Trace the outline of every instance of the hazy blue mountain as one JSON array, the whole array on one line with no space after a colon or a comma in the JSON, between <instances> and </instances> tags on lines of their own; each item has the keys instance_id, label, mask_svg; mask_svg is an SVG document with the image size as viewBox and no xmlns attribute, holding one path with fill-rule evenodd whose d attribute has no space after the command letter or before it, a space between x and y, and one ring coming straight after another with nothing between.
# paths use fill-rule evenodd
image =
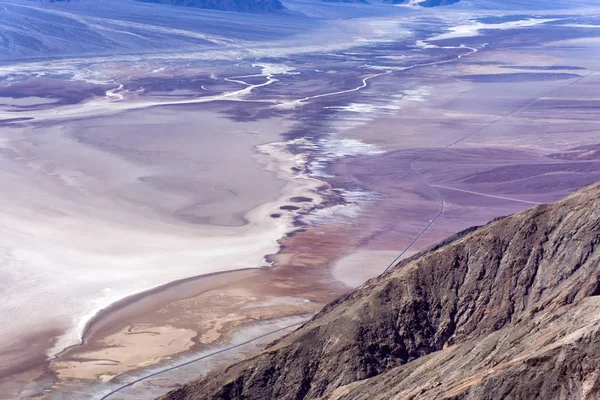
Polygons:
<instances>
[{"instance_id":1,"label":"hazy blue mountain","mask_svg":"<svg viewBox=\"0 0 600 400\"><path fill-rule=\"evenodd\" d=\"M130 0L0 0L0 62L9 62L18 60L81 56L108 56L189 51L197 52L228 49L241 54L250 46L285 41L315 29L325 29L331 20L353 18L403 15L411 10L380 4L367 6L337 3L327 3L320 0L185 0L189 4L193 2L218 2L242 8L253 4L257 7L285 7L279 12L234 12L194 7L181 7ZM320 36L310 40L310 45L328 38ZM171 3L184 2L183 0L151 0Z\"/></svg>"},{"instance_id":2,"label":"hazy blue mountain","mask_svg":"<svg viewBox=\"0 0 600 400\"><path fill-rule=\"evenodd\" d=\"M426 1L420 3L421 6L430 7L448 5L456 3L461 0L424 0Z\"/></svg>"},{"instance_id":3,"label":"hazy blue mountain","mask_svg":"<svg viewBox=\"0 0 600 400\"><path fill-rule=\"evenodd\" d=\"M320 22L302 15L298 12L262 13L237 13L189 7L175 7L147 3L131 0L84 0L76 1L0 0L0 61L76 56L157 53L221 48L225 45L235 45L239 42L260 43L266 41L283 40L318 26Z\"/></svg>"},{"instance_id":4,"label":"hazy blue mountain","mask_svg":"<svg viewBox=\"0 0 600 400\"><path fill-rule=\"evenodd\" d=\"M329 2L357 3L370 4L417 4L421 6L427 7L431 7L448 5L456 3L461 0L323 0Z\"/></svg>"},{"instance_id":5,"label":"hazy blue mountain","mask_svg":"<svg viewBox=\"0 0 600 400\"><path fill-rule=\"evenodd\" d=\"M264 12L271 12L283 10L285 8L279 0L136 0L141 2L162 4L218 10L259 13Z\"/></svg>"},{"instance_id":6,"label":"hazy blue mountain","mask_svg":"<svg viewBox=\"0 0 600 400\"><path fill-rule=\"evenodd\" d=\"M358 4L348 4L341 0L325 1L321 0L145 0L145 2L132 0L0 0L0 62L9 62L19 60L79 56L160 53L182 51L201 51L236 46L238 52L243 52L250 44L290 40L298 35L306 35L311 29L323 29L332 20L372 17L389 17L415 12L412 8L389 6L395 1L405 2L410 0L346 0ZM480 10L513 10L564 9L581 6L583 0L555 0L549 4L546 0L462 0L450 7L468 12ZM156 1L172 3L204 3L215 2L248 9L252 3L257 7L285 7L279 12L232 12L194 7L180 7L149 3L146 1ZM453 0L427 0L426 5L447 4ZM367 7L361 1L371 2ZM326 40L320 35L318 40Z\"/></svg>"}]
</instances>

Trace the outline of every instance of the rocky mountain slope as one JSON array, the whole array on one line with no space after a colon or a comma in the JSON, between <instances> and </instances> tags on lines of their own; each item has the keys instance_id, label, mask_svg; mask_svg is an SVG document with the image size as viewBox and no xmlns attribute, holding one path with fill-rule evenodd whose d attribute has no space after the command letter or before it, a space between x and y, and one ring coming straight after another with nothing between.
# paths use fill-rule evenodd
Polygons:
<instances>
[{"instance_id":1,"label":"rocky mountain slope","mask_svg":"<svg viewBox=\"0 0 600 400\"><path fill-rule=\"evenodd\" d=\"M164 396L162 400L207 399L561 399L597 399L600 394L600 184L595 184L555 204L540 206L458 234L422 253L400 263L389 271L329 305L301 328L271 345L259 355L236 363Z\"/></svg>"},{"instance_id":2,"label":"rocky mountain slope","mask_svg":"<svg viewBox=\"0 0 600 400\"><path fill-rule=\"evenodd\" d=\"M154 3L201 8L228 11L250 12L254 13L271 12L283 10L284 8L283 4L278 0L137 0L146 3Z\"/></svg>"}]
</instances>

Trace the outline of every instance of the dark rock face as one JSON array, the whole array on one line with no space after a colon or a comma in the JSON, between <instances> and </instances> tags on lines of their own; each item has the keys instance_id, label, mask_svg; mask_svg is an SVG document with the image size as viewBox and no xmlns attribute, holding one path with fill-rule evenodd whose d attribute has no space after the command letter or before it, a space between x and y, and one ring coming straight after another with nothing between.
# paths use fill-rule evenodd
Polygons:
<instances>
[{"instance_id":1,"label":"dark rock face","mask_svg":"<svg viewBox=\"0 0 600 400\"><path fill-rule=\"evenodd\" d=\"M600 392L600 236L600 183L581 191L558 203L542 206L463 232L424 252L400 263L389 271L329 305L297 331L272 344L261 354L234 364L199 381L165 395L163 399L423 399L595 399Z\"/></svg>"},{"instance_id":2,"label":"dark rock face","mask_svg":"<svg viewBox=\"0 0 600 400\"><path fill-rule=\"evenodd\" d=\"M284 9L283 4L278 0L136 0L141 2L163 4L201 8L228 11L233 11L257 13L279 11Z\"/></svg>"}]
</instances>

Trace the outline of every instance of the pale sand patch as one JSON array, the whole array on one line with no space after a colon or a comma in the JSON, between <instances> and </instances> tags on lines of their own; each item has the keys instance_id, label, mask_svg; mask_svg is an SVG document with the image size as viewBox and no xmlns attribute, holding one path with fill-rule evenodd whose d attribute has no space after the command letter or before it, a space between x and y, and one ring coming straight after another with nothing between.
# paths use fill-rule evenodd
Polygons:
<instances>
[{"instance_id":1,"label":"pale sand patch","mask_svg":"<svg viewBox=\"0 0 600 400\"><path fill-rule=\"evenodd\" d=\"M151 291L130 297L113 305L99 314L87 328L83 345L72 346L49 364L50 375L60 377L48 387L59 392L72 390L81 385L89 385L89 380L102 381L121 379L126 374L141 370L149 365L154 368L172 360L181 360L190 355L214 349L230 343L239 334L248 335L248 326L270 324L281 319L294 318L299 315L312 315L333 298L329 285L326 291L314 281L319 279L312 274L301 274L308 281L294 281L295 268L282 268L272 269L252 269L219 273L187 279L169 284ZM128 335L127 340L119 343L119 351L124 354L145 355L139 366L123 362L117 369L114 362L107 362L104 349L115 347L110 338L141 326L164 327L195 332L192 347L182 352L179 347L169 347L171 354L166 350L159 358L153 353L146 358L147 340L143 335ZM76 373L80 364L83 370ZM283 288L290 281L290 288Z\"/></svg>"},{"instance_id":2,"label":"pale sand patch","mask_svg":"<svg viewBox=\"0 0 600 400\"><path fill-rule=\"evenodd\" d=\"M83 346L78 346L65 353L60 359L52 362L50 367L60 379L109 380L119 374L151 366L190 350L206 349L205 345L218 346L228 343L235 334L244 328L257 322L264 323L282 318L314 314L323 304L315 303L302 298L286 297L281 298L264 294L257 294L255 290L243 286L248 282L221 288L216 288L192 297L171 302L156 309L147 309L145 314L134 317L132 323L120 328L117 332L91 339Z\"/></svg>"},{"instance_id":3,"label":"pale sand patch","mask_svg":"<svg viewBox=\"0 0 600 400\"><path fill-rule=\"evenodd\" d=\"M172 304L184 305L188 300L217 289L227 287L236 287L242 282L247 283L255 280L266 271L259 269L246 269L199 276L167 284L151 291L147 291L122 300L113 304L95 316L86 328L84 336L84 346L74 346L73 350L78 351L80 347L92 345L101 339L131 324L138 323L151 323L155 325L167 324L165 321L186 317L187 308L180 308L181 314L170 315L168 306ZM152 314L159 312L161 318L155 319ZM68 359L69 350L65 356ZM248 301L252 301L252 295ZM194 312L193 317L197 317Z\"/></svg>"},{"instance_id":4,"label":"pale sand patch","mask_svg":"<svg viewBox=\"0 0 600 400\"><path fill-rule=\"evenodd\" d=\"M342 258L335 262L332 268L331 272L334 278L351 288L355 288L363 284L368 280L377 276L382 273L393 260L399 255L400 251L377 251L361 250ZM402 259L409 257L417 252L411 251L407 251Z\"/></svg>"},{"instance_id":5,"label":"pale sand patch","mask_svg":"<svg viewBox=\"0 0 600 400\"><path fill-rule=\"evenodd\" d=\"M101 340L106 347L99 350L78 354L79 361L59 361L54 364L60 379L89 379L94 376L99 376L104 379L135 368L145 367L156 364L165 357L183 352L191 348L195 344L192 340L197 334L194 330L178 328L171 326L133 325ZM126 351L132 347L139 351Z\"/></svg>"},{"instance_id":6,"label":"pale sand patch","mask_svg":"<svg viewBox=\"0 0 600 400\"><path fill-rule=\"evenodd\" d=\"M284 335L291 332L297 328L297 324L308 321L309 315L302 315L254 323L235 333L229 341L225 344L191 353L177 360L174 364L178 364L201 357L205 357L216 352L228 349L232 346L240 346L220 353L214 357L209 357L197 362L193 362L170 371L166 371L120 390L118 394L112 397L116 399L153 399L165 394L169 390L175 389L186 383L199 378L210 372L239 360L256 355L270 343ZM84 393L94 393L98 399L99 395L107 393L109 389L113 389L132 379L123 377L121 381L100 386L95 390L89 390ZM161 370L158 366L149 370L154 373ZM256 339L249 343L243 344L252 339ZM57 396L54 398L70 398ZM169 362L168 366L174 365Z\"/></svg>"}]
</instances>

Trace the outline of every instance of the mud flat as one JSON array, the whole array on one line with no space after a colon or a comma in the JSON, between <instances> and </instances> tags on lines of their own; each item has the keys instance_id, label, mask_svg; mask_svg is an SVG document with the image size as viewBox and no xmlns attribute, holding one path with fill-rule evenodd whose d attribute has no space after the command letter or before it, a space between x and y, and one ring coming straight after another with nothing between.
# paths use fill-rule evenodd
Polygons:
<instances>
[{"instance_id":1,"label":"mud flat","mask_svg":"<svg viewBox=\"0 0 600 400\"><path fill-rule=\"evenodd\" d=\"M275 219L270 214L289 203L289 198L315 196L310 190L315 183L303 184L301 179L290 180L273 169L269 157L256 148L275 139L287 123L283 120L237 123L197 109L180 110L171 108L136 111L132 114L54 124L46 123L11 127L3 131L2 183L11 195L2 197L2 254L5 297L1 312L3 349L3 375L41 360L43 352L55 357L65 348L78 343L86 326L89 334L99 326L88 323L95 315L122 320L130 317L132 308L124 306L121 300L153 288L158 293L166 293L161 284L212 272L269 266L264 257L279 250L278 240L294 229L291 214ZM164 325L156 328L157 334L138 331L134 338L186 338L185 344L198 335ZM128 342L122 334L113 332L106 339L105 348L135 346L137 341ZM145 363L136 359L116 360L114 354L104 364L124 364L114 372ZM152 359L187 350L189 346L164 349L164 342L153 342L160 351ZM54 334L55 340L23 337L23 330L48 337ZM67 365L74 377L92 376L84 368L76 373ZM143 295L163 305L165 297ZM198 293L204 290L204 284L197 284L192 291ZM90 349L88 358L101 357ZM177 289L178 297L183 294L181 285ZM198 121L202 121L202 131L197 129ZM116 308L105 308L117 302Z\"/></svg>"},{"instance_id":2,"label":"mud flat","mask_svg":"<svg viewBox=\"0 0 600 400\"><path fill-rule=\"evenodd\" d=\"M226 79L201 72L195 89L211 93L191 94L162 74L143 94L135 84L95 84L94 95L80 93L90 106L67 108L63 115L52 110L53 103L39 104L39 120L13 120L2 125L0 182L10 195L0 198L1 264L6 272L3 330L3 374L19 372L0 384L21 396L89 397L89 393L104 393L137 377L228 346L282 325L303 320L345 291L378 273L418 237L410 251L418 251L460 230L524 209L535 203L551 201L600 178L597 157L597 76L592 74L600 60L585 55L599 52L577 50L572 56L539 45L546 32L559 28L540 23L527 28L528 41L514 43L504 27L491 31L467 28L468 35L437 38L415 37L396 43L369 43L347 54L305 55L287 60L283 68L240 66ZM562 79L506 79L507 66L563 65ZM164 381L158 378L147 385L160 392L190 377L174 370ZM228 354L196 365L203 373L234 356ZM233 354L251 354L265 342ZM38 109L29 109L21 115L35 118ZM33 332L31 338L19 335L24 329ZM46 352L55 357L45 364Z\"/></svg>"}]
</instances>

